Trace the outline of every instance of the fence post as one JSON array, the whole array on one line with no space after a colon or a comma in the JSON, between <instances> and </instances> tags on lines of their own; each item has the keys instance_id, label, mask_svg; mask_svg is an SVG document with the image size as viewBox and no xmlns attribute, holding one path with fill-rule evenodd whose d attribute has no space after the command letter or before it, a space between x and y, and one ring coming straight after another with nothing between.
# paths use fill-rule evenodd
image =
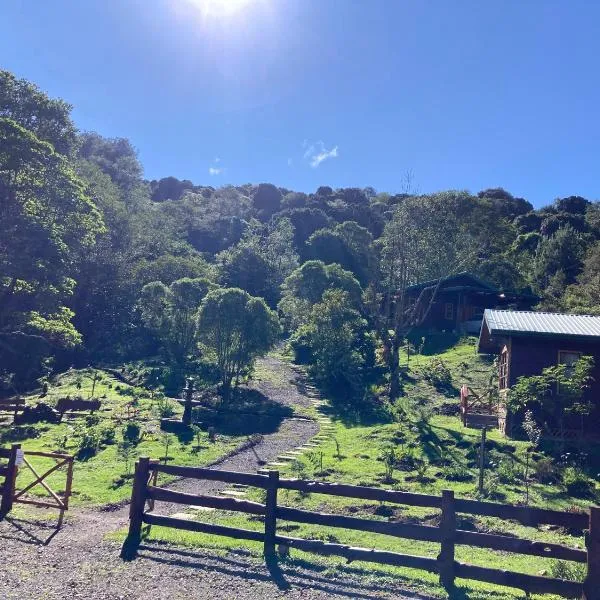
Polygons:
<instances>
[{"instance_id":1,"label":"fence post","mask_svg":"<svg viewBox=\"0 0 600 600\"><path fill-rule=\"evenodd\" d=\"M485 457L485 449L487 429L484 425L481 431L480 451L479 460L479 481L478 485L479 495L483 494L484 486Z\"/></svg>"},{"instance_id":2,"label":"fence post","mask_svg":"<svg viewBox=\"0 0 600 600\"><path fill-rule=\"evenodd\" d=\"M279 471L269 471L269 479L266 496L265 521L264 556L268 559L273 559L275 556L276 518L277 508L277 498L279 478Z\"/></svg>"},{"instance_id":3,"label":"fence post","mask_svg":"<svg viewBox=\"0 0 600 600\"><path fill-rule=\"evenodd\" d=\"M182 419L182 423L185 425L190 426L192 422L192 403L194 387L194 378L186 378L186 387L184 390L185 398L184 411Z\"/></svg>"},{"instance_id":4,"label":"fence post","mask_svg":"<svg viewBox=\"0 0 600 600\"><path fill-rule=\"evenodd\" d=\"M130 521L128 535L124 545L124 552L134 554L141 540L141 535L146 497L146 490L149 473L150 460L149 457L140 457L140 459L136 462L129 515Z\"/></svg>"},{"instance_id":5,"label":"fence post","mask_svg":"<svg viewBox=\"0 0 600 600\"><path fill-rule=\"evenodd\" d=\"M583 590L583 600L597 600L600 588L600 507L590 507L589 531L586 537L587 557L587 573L584 581Z\"/></svg>"},{"instance_id":6,"label":"fence post","mask_svg":"<svg viewBox=\"0 0 600 600\"><path fill-rule=\"evenodd\" d=\"M4 486L2 492L2 497L0 505L0 518L3 518L11 511L13 503L13 498L15 494L16 479L18 470L17 463L17 452L21 448L20 444L12 444L10 454L7 466L7 473L6 473Z\"/></svg>"},{"instance_id":7,"label":"fence post","mask_svg":"<svg viewBox=\"0 0 600 600\"><path fill-rule=\"evenodd\" d=\"M454 492L451 490L442 490L442 510L440 526L441 540L441 547L438 559L440 582L447 590L452 589L454 585L454 571L456 520L454 497Z\"/></svg>"}]
</instances>

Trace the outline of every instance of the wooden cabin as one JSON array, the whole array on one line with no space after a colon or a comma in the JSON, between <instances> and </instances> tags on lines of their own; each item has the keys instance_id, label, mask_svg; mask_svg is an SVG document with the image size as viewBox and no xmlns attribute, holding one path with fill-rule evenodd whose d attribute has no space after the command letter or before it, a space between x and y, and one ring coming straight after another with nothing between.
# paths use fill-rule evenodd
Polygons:
<instances>
[{"instance_id":1,"label":"wooden cabin","mask_svg":"<svg viewBox=\"0 0 600 600\"><path fill-rule=\"evenodd\" d=\"M489 283L482 280L467 272L463 272L443 279L437 290L430 309L421 324L423 328L435 331L446 331L460 333L479 334L484 311L488 308L502 308L529 309L540 300L536 296L505 290L501 290ZM410 286L406 291L408 305L419 302L421 311L425 311L429 305L429 301L440 280L433 280Z\"/></svg>"},{"instance_id":2,"label":"wooden cabin","mask_svg":"<svg viewBox=\"0 0 600 600\"><path fill-rule=\"evenodd\" d=\"M487 309L484 313L477 352L498 355L498 375L500 398L505 398L509 388L522 376L540 375L544 368L559 364L573 365L581 355L591 355L595 362L593 375L594 381L586 393L588 397L598 404L598 408L589 420L589 428L596 428L600 420L600 316L581 315L523 311L511 311ZM514 425L511 421L511 415L504 414L500 420L500 428L508 434Z\"/></svg>"}]
</instances>

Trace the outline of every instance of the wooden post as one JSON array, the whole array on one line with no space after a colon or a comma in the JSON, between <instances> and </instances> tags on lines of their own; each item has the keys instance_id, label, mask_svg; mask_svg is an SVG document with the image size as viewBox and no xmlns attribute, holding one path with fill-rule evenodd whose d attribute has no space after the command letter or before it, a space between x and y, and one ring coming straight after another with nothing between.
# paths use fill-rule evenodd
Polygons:
<instances>
[{"instance_id":1,"label":"wooden post","mask_svg":"<svg viewBox=\"0 0 600 600\"><path fill-rule=\"evenodd\" d=\"M600 507L590 507L589 530L586 537L587 555L587 573L584 581L583 590L583 600L597 600L600 596Z\"/></svg>"},{"instance_id":2,"label":"wooden post","mask_svg":"<svg viewBox=\"0 0 600 600\"><path fill-rule=\"evenodd\" d=\"M265 521L264 556L268 559L272 559L276 556L275 548L276 526L277 500L279 477L279 471L269 471L269 482L266 492Z\"/></svg>"},{"instance_id":3,"label":"wooden post","mask_svg":"<svg viewBox=\"0 0 600 600\"><path fill-rule=\"evenodd\" d=\"M187 378L186 381L187 384L185 390L184 388L185 400L184 411L182 419L183 424L190 426L192 422L192 401L194 388L193 386L194 382L193 378Z\"/></svg>"},{"instance_id":4,"label":"wooden post","mask_svg":"<svg viewBox=\"0 0 600 600\"><path fill-rule=\"evenodd\" d=\"M15 491L16 479L18 470L17 463L17 452L21 448L20 444L12 444L10 454L7 466L7 473L6 473L4 486L2 492L2 498L0 504L0 519L5 517L10 512L12 508Z\"/></svg>"},{"instance_id":5,"label":"wooden post","mask_svg":"<svg viewBox=\"0 0 600 600\"><path fill-rule=\"evenodd\" d=\"M438 557L438 562L440 579L440 583L448 590L452 589L454 585L454 563L455 547L456 525L456 518L454 500L454 492L451 490L442 490L442 510L440 526L441 540L441 548Z\"/></svg>"},{"instance_id":6,"label":"wooden post","mask_svg":"<svg viewBox=\"0 0 600 600\"><path fill-rule=\"evenodd\" d=\"M483 426L481 434L480 450L479 463L479 482L478 489L480 495L483 494L484 486L485 457L485 450L486 436L487 430L485 426Z\"/></svg>"},{"instance_id":7,"label":"wooden post","mask_svg":"<svg viewBox=\"0 0 600 600\"><path fill-rule=\"evenodd\" d=\"M141 533L146 497L146 489L148 480L150 460L149 457L140 457L140 459L136 462L129 517L130 521L127 542L132 548L140 544L141 538Z\"/></svg>"}]
</instances>

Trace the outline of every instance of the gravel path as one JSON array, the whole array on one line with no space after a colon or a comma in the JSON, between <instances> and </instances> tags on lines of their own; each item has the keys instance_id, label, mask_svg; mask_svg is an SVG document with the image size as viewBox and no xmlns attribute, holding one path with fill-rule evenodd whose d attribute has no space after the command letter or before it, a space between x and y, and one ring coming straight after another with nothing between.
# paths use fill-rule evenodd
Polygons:
<instances>
[{"instance_id":1,"label":"gravel path","mask_svg":"<svg viewBox=\"0 0 600 600\"><path fill-rule=\"evenodd\" d=\"M135 600L256 599L391 598L404 599L417 597L409 593L390 590L388 586L367 582L361 577L334 578L318 567L282 566L280 571L270 572L264 563L242 552L229 552L225 556L200 550L191 551L166 545L141 546L137 560L126 562L119 557L120 544L103 539L108 534L127 526L128 516L126 507L74 510L59 533L43 522L15 520L8 516L0 525L0 600L62 600L66 598L86 600ZM320 430L317 422L306 419L290 418L283 421L278 431L264 436L259 443L214 465L220 469L254 472L281 454L306 442ZM303 380L302 373L276 357L265 357L262 367L278 373L277 380L256 381L254 386L275 401L286 405L307 407L319 398L315 390ZM221 493L226 484L185 479L174 483L171 488L189 492ZM160 512L171 514L178 508L162 505Z\"/></svg>"}]
</instances>

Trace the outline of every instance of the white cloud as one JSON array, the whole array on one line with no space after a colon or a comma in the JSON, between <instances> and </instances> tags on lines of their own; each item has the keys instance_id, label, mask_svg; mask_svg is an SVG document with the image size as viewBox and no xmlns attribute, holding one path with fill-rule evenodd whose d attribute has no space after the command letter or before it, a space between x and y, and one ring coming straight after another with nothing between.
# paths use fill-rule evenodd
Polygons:
<instances>
[{"instance_id":1,"label":"white cloud","mask_svg":"<svg viewBox=\"0 0 600 600\"><path fill-rule=\"evenodd\" d=\"M211 176L214 176L222 174L225 170L226 169L222 168L209 167L208 171Z\"/></svg>"},{"instance_id":2,"label":"white cloud","mask_svg":"<svg viewBox=\"0 0 600 600\"><path fill-rule=\"evenodd\" d=\"M291 167L293 164L293 160L292 158L288 158L287 161L287 165Z\"/></svg>"},{"instance_id":3,"label":"white cloud","mask_svg":"<svg viewBox=\"0 0 600 600\"><path fill-rule=\"evenodd\" d=\"M215 157L214 161L215 163L219 163L221 161L220 157Z\"/></svg>"},{"instance_id":4,"label":"white cloud","mask_svg":"<svg viewBox=\"0 0 600 600\"><path fill-rule=\"evenodd\" d=\"M303 143L304 149L305 147L304 158L309 161L310 167L317 168L323 161L338 157L338 147L337 145L328 150L322 141L319 141L310 145L306 139Z\"/></svg>"}]
</instances>

